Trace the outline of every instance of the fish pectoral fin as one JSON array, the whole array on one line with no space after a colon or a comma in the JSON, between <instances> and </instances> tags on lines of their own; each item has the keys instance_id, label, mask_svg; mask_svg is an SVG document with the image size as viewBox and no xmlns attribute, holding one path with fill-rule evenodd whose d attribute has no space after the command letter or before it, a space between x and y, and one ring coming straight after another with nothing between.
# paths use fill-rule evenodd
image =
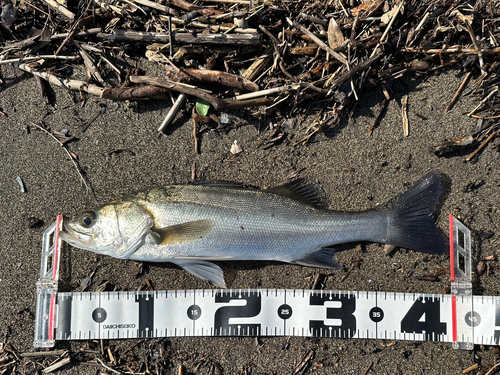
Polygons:
<instances>
[{"instance_id":1,"label":"fish pectoral fin","mask_svg":"<svg viewBox=\"0 0 500 375\"><path fill-rule=\"evenodd\" d=\"M154 219L148 216L137 226L135 231L130 237L123 241L123 243L120 248L112 253L108 254L105 251L100 253L108 255L121 259L127 259L138 249L143 245L147 234L154 223Z\"/></svg>"},{"instance_id":2,"label":"fish pectoral fin","mask_svg":"<svg viewBox=\"0 0 500 375\"><path fill-rule=\"evenodd\" d=\"M213 285L222 288L226 288L222 269L215 264L208 262L204 261L190 260L179 260L175 259L170 261L183 269L188 272L201 279L209 281Z\"/></svg>"},{"instance_id":3,"label":"fish pectoral fin","mask_svg":"<svg viewBox=\"0 0 500 375\"><path fill-rule=\"evenodd\" d=\"M292 263L310 267L333 269L342 268L339 264L333 261L333 257L335 250L331 248L321 248L319 250L309 254L302 258L294 261Z\"/></svg>"},{"instance_id":4,"label":"fish pectoral fin","mask_svg":"<svg viewBox=\"0 0 500 375\"><path fill-rule=\"evenodd\" d=\"M211 220L205 219L203 220L193 221L157 229L153 229L150 231L158 245L165 245L180 244L200 240L210 232L214 226L214 222Z\"/></svg>"}]
</instances>

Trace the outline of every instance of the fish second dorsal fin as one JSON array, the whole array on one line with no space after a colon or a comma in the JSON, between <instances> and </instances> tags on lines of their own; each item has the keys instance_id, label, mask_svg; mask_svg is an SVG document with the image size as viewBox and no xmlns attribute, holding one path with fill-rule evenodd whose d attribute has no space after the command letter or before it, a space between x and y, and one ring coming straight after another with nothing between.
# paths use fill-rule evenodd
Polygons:
<instances>
[{"instance_id":1,"label":"fish second dorsal fin","mask_svg":"<svg viewBox=\"0 0 500 375\"><path fill-rule=\"evenodd\" d=\"M212 230L214 223L212 220L205 219L203 220L193 221L157 229L152 229L151 233L153 237L158 245L180 244L200 240Z\"/></svg>"},{"instance_id":2,"label":"fish second dorsal fin","mask_svg":"<svg viewBox=\"0 0 500 375\"><path fill-rule=\"evenodd\" d=\"M293 181L274 187L266 189L263 191L270 193L287 197L301 202L307 204L319 207L321 207L321 201L318 195L316 190L312 187L308 185L303 185L303 179L298 179Z\"/></svg>"}]
</instances>

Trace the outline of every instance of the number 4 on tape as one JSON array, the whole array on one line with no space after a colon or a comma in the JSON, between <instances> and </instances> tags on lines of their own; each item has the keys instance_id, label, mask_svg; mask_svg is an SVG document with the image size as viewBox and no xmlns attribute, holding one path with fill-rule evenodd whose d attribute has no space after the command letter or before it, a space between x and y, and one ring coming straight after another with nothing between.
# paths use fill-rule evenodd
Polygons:
<instances>
[{"instance_id":1,"label":"number 4 on tape","mask_svg":"<svg viewBox=\"0 0 500 375\"><path fill-rule=\"evenodd\" d=\"M37 309L34 346L39 347L53 347L57 340L73 340L197 336L292 336L433 341L452 342L455 348L472 349L474 344L498 345L500 337L500 297L472 296L470 231L450 215L450 236L452 295L441 295L410 293L258 289L238 290L180 290L145 292L58 292L57 287L61 242L58 234L62 227L62 216L45 232L43 238L41 275L37 285Z\"/></svg>"}]
</instances>

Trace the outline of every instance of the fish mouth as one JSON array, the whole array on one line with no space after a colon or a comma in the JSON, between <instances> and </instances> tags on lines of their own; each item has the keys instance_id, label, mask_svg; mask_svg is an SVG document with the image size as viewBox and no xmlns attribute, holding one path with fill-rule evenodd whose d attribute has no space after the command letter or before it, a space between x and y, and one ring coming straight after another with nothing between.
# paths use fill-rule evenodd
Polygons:
<instances>
[{"instance_id":1,"label":"fish mouth","mask_svg":"<svg viewBox=\"0 0 500 375\"><path fill-rule=\"evenodd\" d=\"M59 237L66 242L75 247L80 248L86 250L91 250L92 242L92 236L79 232L74 229L69 225L65 224L62 231L59 233Z\"/></svg>"}]
</instances>

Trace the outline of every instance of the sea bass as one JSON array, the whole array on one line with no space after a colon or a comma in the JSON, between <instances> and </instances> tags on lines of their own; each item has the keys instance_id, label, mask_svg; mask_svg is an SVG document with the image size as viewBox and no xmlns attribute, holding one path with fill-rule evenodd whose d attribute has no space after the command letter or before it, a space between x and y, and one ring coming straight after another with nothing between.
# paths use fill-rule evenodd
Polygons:
<instances>
[{"instance_id":1,"label":"sea bass","mask_svg":"<svg viewBox=\"0 0 500 375\"><path fill-rule=\"evenodd\" d=\"M389 244L418 251L439 254L445 249L445 238L435 225L431 215L443 190L442 180L438 172L431 172L409 189L387 203L372 209L357 212L335 211L321 208L312 202L313 198L311 191L294 182L265 190L252 189L229 183L217 182L161 187L125 196L121 199L85 212L65 224L61 238L75 247L122 259L151 262L171 262L194 275L220 287L225 287L223 273L220 267L208 261L243 260L272 260L314 267L334 269L340 266L333 261L334 250L330 246L342 243L365 241Z\"/></svg>"}]
</instances>

